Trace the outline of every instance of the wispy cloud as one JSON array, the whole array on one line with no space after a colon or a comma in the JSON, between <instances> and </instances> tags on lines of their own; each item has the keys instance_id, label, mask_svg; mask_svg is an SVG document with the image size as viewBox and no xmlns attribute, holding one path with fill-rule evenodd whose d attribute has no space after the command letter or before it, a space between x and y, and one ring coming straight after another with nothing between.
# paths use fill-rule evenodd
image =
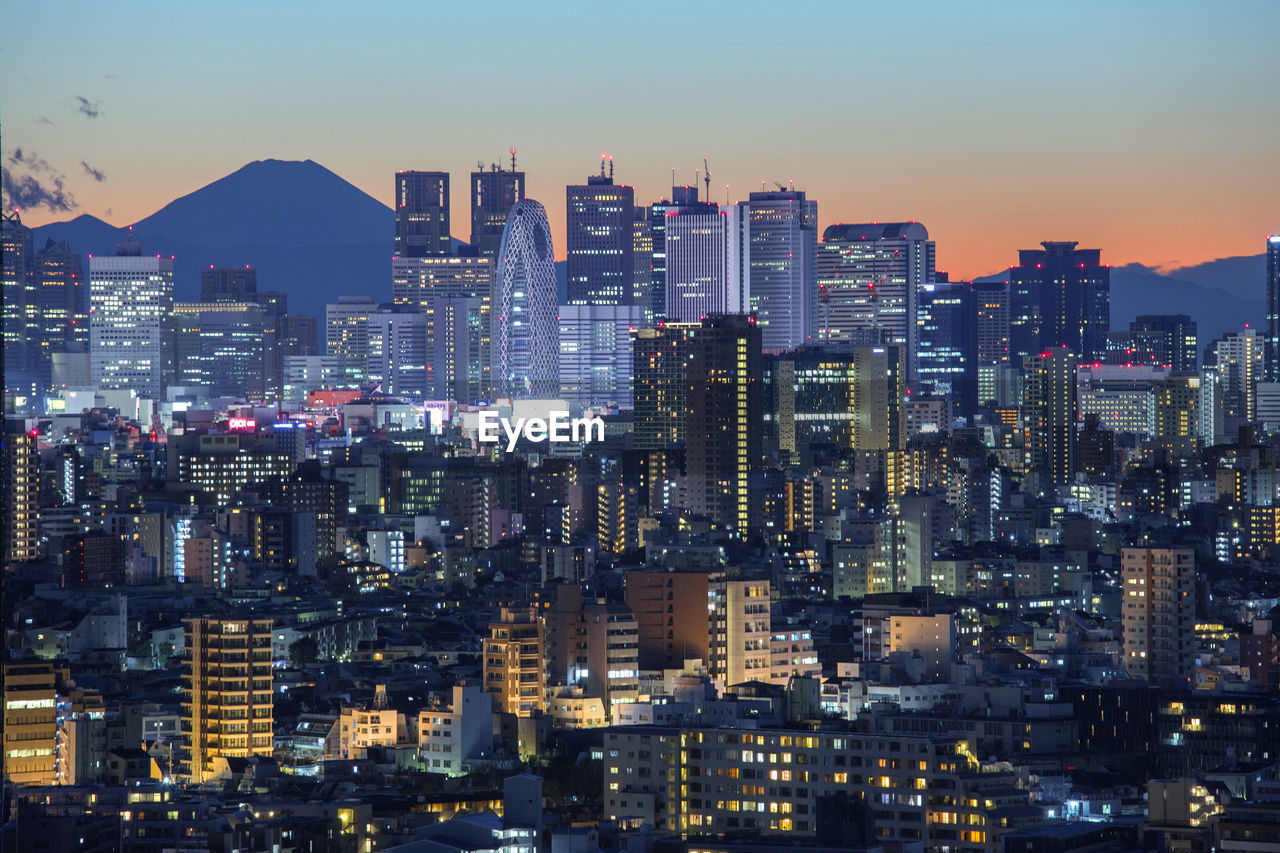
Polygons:
<instances>
[{"instance_id":1,"label":"wispy cloud","mask_svg":"<svg viewBox=\"0 0 1280 853\"><path fill-rule=\"evenodd\" d=\"M43 116L38 116L35 120L36 123L42 124L53 125L56 123L47 117L42 115Z\"/></svg>"},{"instance_id":2,"label":"wispy cloud","mask_svg":"<svg viewBox=\"0 0 1280 853\"><path fill-rule=\"evenodd\" d=\"M82 160L81 164L86 174L93 178L95 181L100 183L106 181L106 176L104 172L88 164L86 161Z\"/></svg>"},{"instance_id":3,"label":"wispy cloud","mask_svg":"<svg viewBox=\"0 0 1280 853\"><path fill-rule=\"evenodd\" d=\"M66 176L37 154L20 148L16 148L4 159L8 168L4 169L0 182L6 205L12 209L31 209L45 208L51 212L67 212L78 206L72 194L66 188Z\"/></svg>"},{"instance_id":4,"label":"wispy cloud","mask_svg":"<svg viewBox=\"0 0 1280 853\"><path fill-rule=\"evenodd\" d=\"M78 94L75 98L75 110L90 119L99 117L101 104L100 100L90 100Z\"/></svg>"}]
</instances>

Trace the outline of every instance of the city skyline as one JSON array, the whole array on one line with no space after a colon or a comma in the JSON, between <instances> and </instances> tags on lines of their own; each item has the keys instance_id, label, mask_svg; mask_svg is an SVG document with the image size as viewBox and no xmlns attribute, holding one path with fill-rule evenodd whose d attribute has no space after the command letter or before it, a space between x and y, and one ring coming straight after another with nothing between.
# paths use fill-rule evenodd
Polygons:
<instances>
[{"instance_id":1,"label":"city skyline","mask_svg":"<svg viewBox=\"0 0 1280 853\"><path fill-rule=\"evenodd\" d=\"M390 75L407 71L405 51L370 52L373 34L422 20L408 7L386 6L341 23L325 5L301 21L265 12L259 28L245 25L237 10L185 14L192 33L238 39L248 58L213 80L184 28L149 42L152 60L196 54L167 75L148 75L150 65L103 46L148 32L146 14L108 18L89 9L54 20L35 7L16 12L0 60L5 76L26 83L5 93L4 157L12 178L62 179L76 206L68 211L25 207L23 220L34 226L86 213L120 224L136 221L171 200L256 158L314 158L391 207L394 170L447 170L458 180L480 162L505 162L514 146L528 181L525 194L546 204L556 238L564 234L563 188L589 174L602 151L614 156L617 182L635 187L637 204L668 196L673 166L677 184L692 184L705 156L711 164L711 201L742 201L752 192L791 182L819 202L819 227L845 222L922 220L944 250L937 265L959 279L999 271L1014 249L1058 238L1107 247L1111 261L1167 268L1256 252L1258 238L1276 230L1277 204L1267 188L1280 182L1280 166L1267 150L1280 125L1266 88L1280 68L1263 35L1280 10L1266 3L1234 3L1225 8L1182 3L1109 9L1086 3L1069 19L1050 10L991 3L975 14L936 4L923 9L908 37L885 10L800 6L682 30L671 7L657 6L623 28L600 10L506 11L490 50L513 60L467 65L468 93L453 91L449 80L480 44L471 15L445 6L426 25L451 34L415 68L447 92L409 116L396 109ZM304 48L309 39L334 38L339 25L352 28L348 74L335 76ZM775 73L734 72L731 53L792 51L804 40L804 60ZM69 51L66 61L37 76L36 42L13 37L57 24ZM488 98L508 103L501 120L482 112L445 135L426 133L436 117ZM586 35L614 23L623 49L642 50L628 63ZM455 192L451 212L456 237L467 240L468 196ZM837 79L853 81L851 94L835 104L828 93ZM516 32L542 37L533 62ZM297 29L298 45L274 38L285 25ZM515 84L505 71L518 56L522 68ZM662 95L692 83L688 99ZM247 129L227 138L227 122Z\"/></svg>"}]
</instances>

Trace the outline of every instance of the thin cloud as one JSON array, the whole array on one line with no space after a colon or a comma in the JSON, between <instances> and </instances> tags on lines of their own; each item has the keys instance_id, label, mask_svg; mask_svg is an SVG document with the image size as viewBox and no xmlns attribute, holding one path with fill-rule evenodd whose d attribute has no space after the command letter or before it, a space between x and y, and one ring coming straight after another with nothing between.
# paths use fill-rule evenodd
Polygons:
<instances>
[{"instance_id":1,"label":"thin cloud","mask_svg":"<svg viewBox=\"0 0 1280 853\"><path fill-rule=\"evenodd\" d=\"M95 181L100 183L106 181L106 176L104 172L90 165L82 159L81 164L86 174L93 178Z\"/></svg>"},{"instance_id":2,"label":"thin cloud","mask_svg":"<svg viewBox=\"0 0 1280 853\"><path fill-rule=\"evenodd\" d=\"M75 98L75 110L90 119L97 118L100 114L101 101L97 100L90 100L78 94Z\"/></svg>"},{"instance_id":3,"label":"thin cloud","mask_svg":"<svg viewBox=\"0 0 1280 853\"><path fill-rule=\"evenodd\" d=\"M40 124L54 125L55 124L52 120L45 116L38 116L35 121Z\"/></svg>"},{"instance_id":4,"label":"thin cloud","mask_svg":"<svg viewBox=\"0 0 1280 853\"><path fill-rule=\"evenodd\" d=\"M66 189L67 177L35 152L18 147L12 150L4 160L9 168L4 169L0 184L7 208L25 210L44 208L52 212L67 212L78 206L70 191Z\"/></svg>"}]
</instances>

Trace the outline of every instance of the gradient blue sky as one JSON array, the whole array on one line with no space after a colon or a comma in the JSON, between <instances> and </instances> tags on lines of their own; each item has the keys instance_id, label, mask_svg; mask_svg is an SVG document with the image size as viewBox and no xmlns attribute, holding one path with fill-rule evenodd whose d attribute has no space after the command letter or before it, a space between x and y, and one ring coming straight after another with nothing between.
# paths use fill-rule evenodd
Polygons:
<instances>
[{"instance_id":1,"label":"gradient blue sky","mask_svg":"<svg viewBox=\"0 0 1280 853\"><path fill-rule=\"evenodd\" d=\"M81 211L124 225L255 158L314 159L389 204L396 168L446 169L454 173L454 235L468 237L465 172L517 145L531 196L547 204L562 255L564 185L595 171L602 150L614 154L616 175L647 202L667 192L673 165L683 184L710 158L715 200L742 196L765 180L793 181L820 201L820 222L916 219L938 240L939 266L963 278L1009 265L1019 248L1066 238L1102 248L1106 262L1175 265L1261 251L1265 233L1280 230L1280 2L1265 0L1109 2L745 2L594 4L379 2L18 2L7 0L0 34L0 104L4 152L34 151L64 173ZM97 119L76 112L77 95L101 104ZM31 225L69 216L40 210L23 213ZM81 166L82 160L108 176L96 183Z\"/></svg>"}]
</instances>

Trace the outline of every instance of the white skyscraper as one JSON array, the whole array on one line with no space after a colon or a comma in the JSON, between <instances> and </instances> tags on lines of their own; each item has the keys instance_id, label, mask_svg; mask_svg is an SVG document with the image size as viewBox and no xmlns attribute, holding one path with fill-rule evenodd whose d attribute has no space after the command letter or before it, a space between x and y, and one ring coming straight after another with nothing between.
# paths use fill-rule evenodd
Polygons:
<instances>
[{"instance_id":1,"label":"white skyscraper","mask_svg":"<svg viewBox=\"0 0 1280 853\"><path fill-rule=\"evenodd\" d=\"M748 235L744 226L747 221L747 207L743 205L722 208L716 204L697 203L672 209L665 218L666 285L665 316L669 319L695 323L712 314L747 312L747 265L749 260Z\"/></svg>"},{"instance_id":2,"label":"white skyscraper","mask_svg":"<svg viewBox=\"0 0 1280 853\"><path fill-rule=\"evenodd\" d=\"M428 375L427 364L427 319L425 315L407 306L389 311L390 306L384 306L369 314L367 324L367 376L369 381L379 383L384 393L421 398L427 394Z\"/></svg>"},{"instance_id":3,"label":"white skyscraper","mask_svg":"<svg viewBox=\"0 0 1280 853\"><path fill-rule=\"evenodd\" d=\"M749 312L755 314L762 333L762 347L765 352L777 352L794 349L809 343L816 323L818 299L814 270L814 255L817 243L817 202L807 200L804 191L783 190L751 193L746 203L749 235L747 267L749 274Z\"/></svg>"},{"instance_id":4,"label":"white skyscraper","mask_svg":"<svg viewBox=\"0 0 1280 853\"><path fill-rule=\"evenodd\" d=\"M642 324L644 306L584 305L562 305L559 314L559 361L560 395L576 410L594 405L613 403L624 409L632 409L632 332Z\"/></svg>"},{"instance_id":5,"label":"white skyscraper","mask_svg":"<svg viewBox=\"0 0 1280 853\"><path fill-rule=\"evenodd\" d=\"M817 284L828 300L820 305L816 337L823 341L854 344L893 344L907 347L908 382L913 378L917 348L917 315L919 288L924 284L935 280L935 247L923 225L916 222L903 223L839 224L827 227L817 253Z\"/></svg>"},{"instance_id":6,"label":"white skyscraper","mask_svg":"<svg viewBox=\"0 0 1280 853\"><path fill-rule=\"evenodd\" d=\"M115 256L90 256L90 358L92 379L101 389L134 389L140 396L163 397L171 368L168 341L173 310L174 259L158 256L141 256L141 243L125 241Z\"/></svg>"},{"instance_id":7,"label":"white skyscraper","mask_svg":"<svg viewBox=\"0 0 1280 853\"><path fill-rule=\"evenodd\" d=\"M550 399L559 391L557 311L557 287L551 233L544 206L534 200L524 199L512 206L508 214L497 259L494 293L492 336L492 381L496 396Z\"/></svg>"}]
</instances>

